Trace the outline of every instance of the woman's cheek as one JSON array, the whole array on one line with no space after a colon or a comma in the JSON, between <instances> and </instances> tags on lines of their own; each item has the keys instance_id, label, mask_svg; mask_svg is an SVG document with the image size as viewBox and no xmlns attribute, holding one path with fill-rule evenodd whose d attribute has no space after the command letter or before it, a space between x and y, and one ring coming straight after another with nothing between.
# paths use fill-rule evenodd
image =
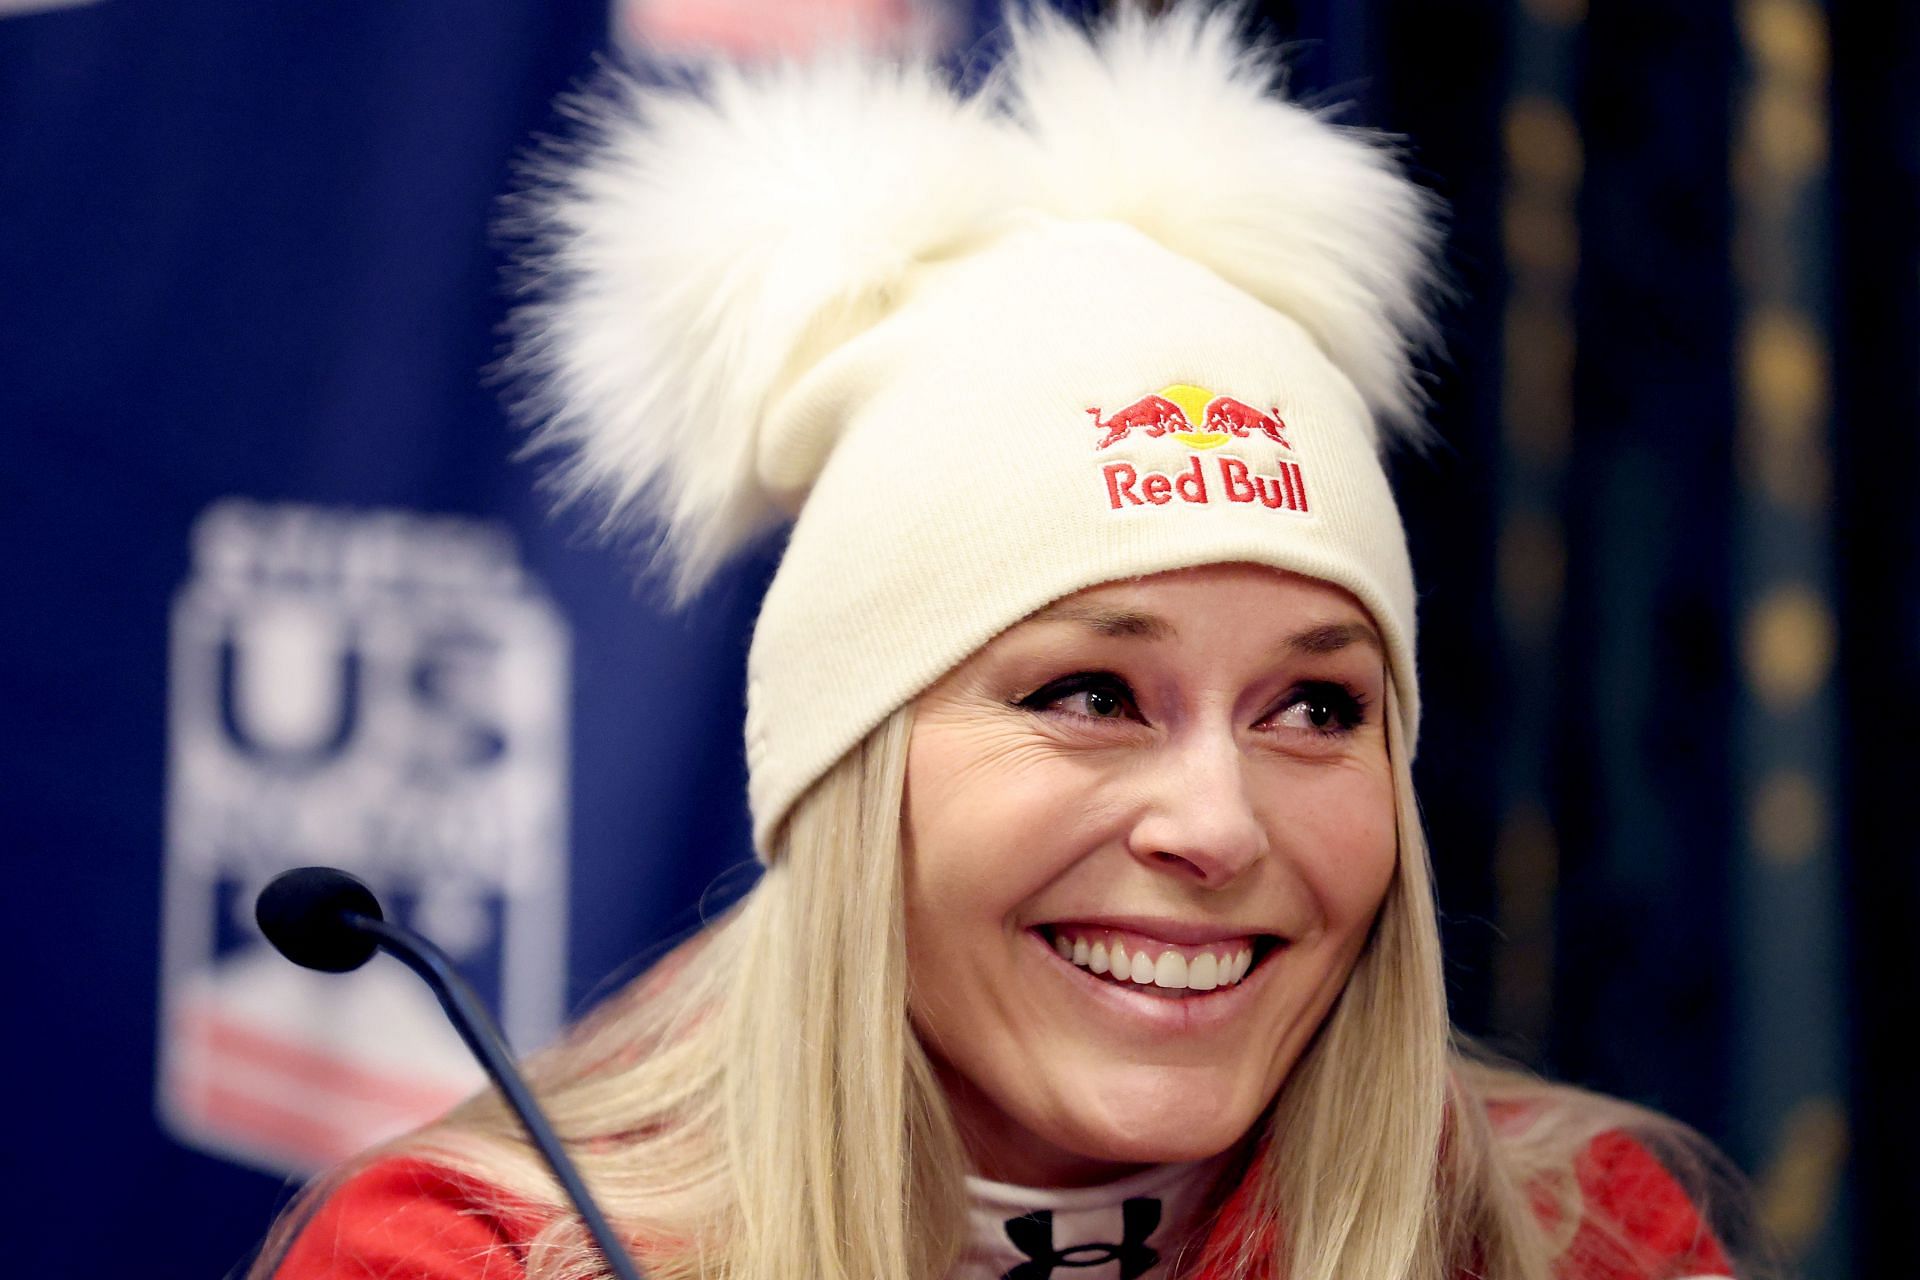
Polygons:
<instances>
[{"instance_id":1,"label":"woman's cheek","mask_svg":"<svg viewBox=\"0 0 1920 1280\"><path fill-rule=\"evenodd\" d=\"M1391 774L1383 759L1378 766L1340 773L1315 795L1295 794L1287 807L1292 815L1281 822L1298 834L1297 843L1310 884L1331 923L1349 923L1373 916L1390 886L1397 861L1398 834L1394 816Z\"/></svg>"}]
</instances>

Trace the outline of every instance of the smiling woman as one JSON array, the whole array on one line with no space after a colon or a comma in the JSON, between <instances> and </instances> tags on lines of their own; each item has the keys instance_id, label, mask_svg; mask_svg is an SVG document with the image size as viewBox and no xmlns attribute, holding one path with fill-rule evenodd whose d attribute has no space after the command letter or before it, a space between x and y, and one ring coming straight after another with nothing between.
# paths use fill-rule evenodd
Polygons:
<instances>
[{"instance_id":1,"label":"smiling woman","mask_svg":"<svg viewBox=\"0 0 1920 1280\"><path fill-rule=\"evenodd\" d=\"M1386 676L1382 650L1362 609L1340 588L1258 566L1226 564L1095 587L1010 628L918 699L908 760L907 946L912 1022L932 1058L976 1171L1029 1186L1073 1186L1112 1180L1149 1163L1203 1159L1231 1148L1267 1107L1346 982L1389 886L1396 857L1394 792L1384 717Z\"/></svg>"},{"instance_id":2,"label":"smiling woman","mask_svg":"<svg viewBox=\"0 0 1920 1280\"><path fill-rule=\"evenodd\" d=\"M1180 6L1084 32L1042 13L1014 20L1007 65L967 98L922 64L714 70L696 89L617 84L579 110L591 136L548 166L526 204L535 276L517 347L530 412L572 492L659 526L663 559L683 596L760 531L793 521L749 656L746 749L761 881L739 906L644 974L535 1062L535 1084L600 1198L652 1276L692 1280L1464 1280L1674 1280L1736 1274L1711 1220L1712 1154L1669 1120L1478 1060L1451 1037L1428 857L1409 771L1420 716L1411 561L1381 458L1394 437L1419 434L1414 358L1430 337L1436 212L1378 141L1272 96L1277 70L1221 17ZM604 1275L603 1264L498 1100L482 1094L437 1123L320 1181L275 1232L257 1275L554 1278Z\"/></svg>"}]
</instances>

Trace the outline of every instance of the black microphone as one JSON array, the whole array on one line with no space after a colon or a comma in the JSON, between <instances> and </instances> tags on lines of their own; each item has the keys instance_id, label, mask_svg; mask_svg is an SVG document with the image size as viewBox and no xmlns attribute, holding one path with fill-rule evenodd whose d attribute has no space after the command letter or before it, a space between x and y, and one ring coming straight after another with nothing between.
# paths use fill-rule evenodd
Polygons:
<instances>
[{"instance_id":1,"label":"black microphone","mask_svg":"<svg viewBox=\"0 0 1920 1280\"><path fill-rule=\"evenodd\" d=\"M457 1031L504 1095L573 1202L613 1273L621 1280L641 1280L641 1273L616 1237L515 1066L505 1039L475 992L440 948L418 933L387 921L375 896L361 881L335 868L313 866L286 871L270 882L256 900L256 920L267 939L288 959L303 967L341 974L362 966L383 948L418 974L433 990Z\"/></svg>"}]
</instances>

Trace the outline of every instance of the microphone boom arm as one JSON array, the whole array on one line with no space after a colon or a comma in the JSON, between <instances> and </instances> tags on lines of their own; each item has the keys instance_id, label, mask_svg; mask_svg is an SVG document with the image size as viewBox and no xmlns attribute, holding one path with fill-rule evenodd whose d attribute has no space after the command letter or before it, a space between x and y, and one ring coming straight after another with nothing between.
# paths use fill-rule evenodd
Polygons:
<instances>
[{"instance_id":1,"label":"microphone boom arm","mask_svg":"<svg viewBox=\"0 0 1920 1280\"><path fill-rule=\"evenodd\" d=\"M341 924L372 939L419 975L432 988L456 1029L507 1100L575 1206L617 1280L641 1280L641 1274L611 1228L516 1068L506 1041L481 1000L444 951L423 936L380 919L349 911L340 916Z\"/></svg>"}]
</instances>

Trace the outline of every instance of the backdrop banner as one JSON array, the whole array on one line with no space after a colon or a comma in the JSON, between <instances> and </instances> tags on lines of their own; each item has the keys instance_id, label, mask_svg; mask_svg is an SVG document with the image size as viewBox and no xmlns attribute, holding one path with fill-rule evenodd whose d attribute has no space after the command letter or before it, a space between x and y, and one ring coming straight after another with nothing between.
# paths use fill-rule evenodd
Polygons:
<instances>
[{"instance_id":1,"label":"backdrop banner","mask_svg":"<svg viewBox=\"0 0 1920 1280\"><path fill-rule=\"evenodd\" d=\"M518 1044L543 1044L562 1020L566 964L568 669L567 629L544 592L527 580L508 529L470 519L223 500L195 524L191 577L173 606L158 1099L170 1129L183 1140L281 1172L310 1172L434 1117L482 1083L478 1068L423 983L390 956L345 978L295 968L261 940L251 906L264 882L288 867L326 862L361 876L400 922L420 929L449 951Z\"/></svg>"}]
</instances>

